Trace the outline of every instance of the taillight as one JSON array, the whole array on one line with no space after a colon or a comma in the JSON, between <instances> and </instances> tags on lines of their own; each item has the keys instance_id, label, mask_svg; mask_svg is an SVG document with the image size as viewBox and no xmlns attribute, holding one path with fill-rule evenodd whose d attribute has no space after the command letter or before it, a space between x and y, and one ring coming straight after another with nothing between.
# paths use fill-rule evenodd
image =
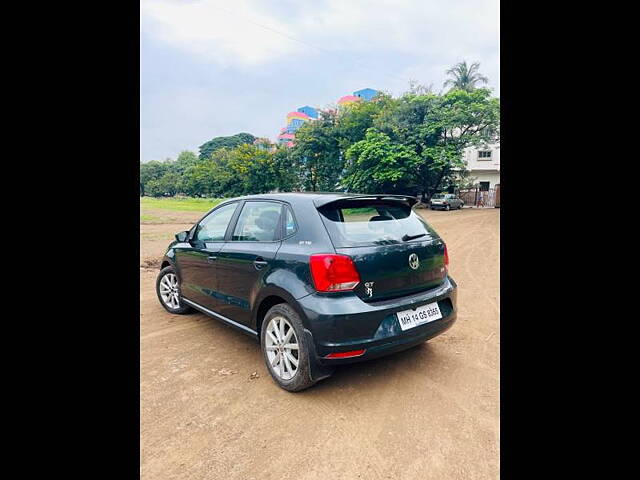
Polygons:
<instances>
[{"instance_id":1,"label":"taillight","mask_svg":"<svg viewBox=\"0 0 640 480\"><path fill-rule=\"evenodd\" d=\"M445 269L448 273L449 262L449 259L448 252L446 244L444 246L444 257Z\"/></svg>"},{"instance_id":2,"label":"taillight","mask_svg":"<svg viewBox=\"0 0 640 480\"><path fill-rule=\"evenodd\" d=\"M316 289L321 292L329 292L353 290L357 286L360 281L360 277L350 256L333 254L315 254L310 256L310 265L311 275Z\"/></svg>"}]
</instances>

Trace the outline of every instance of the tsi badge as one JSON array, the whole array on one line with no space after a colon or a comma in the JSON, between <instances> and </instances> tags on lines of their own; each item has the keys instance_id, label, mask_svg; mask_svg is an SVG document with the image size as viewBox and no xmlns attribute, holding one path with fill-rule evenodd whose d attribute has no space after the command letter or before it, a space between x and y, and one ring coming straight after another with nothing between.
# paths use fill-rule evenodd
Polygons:
<instances>
[{"instance_id":1,"label":"tsi badge","mask_svg":"<svg viewBox=\"0 0 640 480\"><path fill-rule=\"evenodd\" d=\"M363 285L365 285L365 289L366 293L369 297L372 297L373 295L373 290L374 282L367 282Z\"/></svg>"}]
</instances>

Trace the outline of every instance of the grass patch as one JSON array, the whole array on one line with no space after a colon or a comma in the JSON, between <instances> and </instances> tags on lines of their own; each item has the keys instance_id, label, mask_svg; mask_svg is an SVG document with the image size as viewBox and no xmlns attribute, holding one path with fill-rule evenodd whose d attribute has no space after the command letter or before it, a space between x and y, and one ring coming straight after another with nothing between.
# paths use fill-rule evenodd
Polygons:
<instances>
[{"instance_id":1,"label":"grass patch","mask_svg":"<svg viewBox=\"0 0 640 480\"><path fill-rule=\"evenodd\" d=\"M161 218L153 215L145 214L140 214L140 222L153 222L160 223L164 220Z\"/></svg>"},{"instance_id":2,"label":"grass patch","mask_svg":"<svg viewBox=\"0 0 640 480\"><path fill-rule=\"evenodd\" d=\"M140 238L144 240L173 240L174 238L174 234L170 233L158 232L145 232L140 234Z\"/></svg>"},{"instance_id":3,"label":"grass patch","mask_svg":"<svg viewBox=\"0 0 640 480\"><path fill-rule=\"evenodd\" d=\"M158 209L174 211L182 211L205 212L209 210L224 200L225 199L199 198L191 198L187 197L173 198L164 198L142 197L140 199L140 209ZM143 217L154 217L149 215L141 215L141 221L143 221ZM149 221L153 221L153 219L149 219Z\"/></svg>"}]
</instances>

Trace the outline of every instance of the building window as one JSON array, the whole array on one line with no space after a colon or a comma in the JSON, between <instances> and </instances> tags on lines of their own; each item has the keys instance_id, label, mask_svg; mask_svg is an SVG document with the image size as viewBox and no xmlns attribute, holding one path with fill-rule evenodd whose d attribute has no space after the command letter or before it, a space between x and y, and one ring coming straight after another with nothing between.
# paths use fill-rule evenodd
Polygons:
<instances>
[{"instance_id":1,"label":"building window","mask_svg":"<svg viewBox=\"0 0 640 480\"><path fill-rule=\"evenodd\" d=\"M490 182L486 181L487 182L479 182L480 191L487 191L489 190Z\"/></svg>"},{"instance_id":2,"label":"building window","mask_svg":"<svg viewBox=\"0 0 640 480\"><path fill-rule=\"evenodd\" d=\"M478 151L478 160L491 160L492 154L492 152L490 151Z\"/></svg>"},{"instance_id":3,"label":"building window","mask_svg":"<svg viewBox=\"0 0 640 480\"><path fill-rule=\"evenodd\" d=\"M481 136L485 138L486 139L491 139L495 137L496 136L496 132L495 128L491 127L486 127L480 131L481 135Z\"/></svg>"}]
</instances>

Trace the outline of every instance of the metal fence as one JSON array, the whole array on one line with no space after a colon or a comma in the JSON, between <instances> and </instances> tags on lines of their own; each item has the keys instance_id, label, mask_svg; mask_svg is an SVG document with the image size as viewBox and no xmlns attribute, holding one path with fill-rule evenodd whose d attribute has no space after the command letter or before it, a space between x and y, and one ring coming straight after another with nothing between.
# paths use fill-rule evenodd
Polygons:
<instances>
[{"instance_id":1,"label":"metal fence","mask_svg":"<svg viewBox=\"0 0 640 480\"><path fill-rule=\"evenodd\" d=\"M485 190L481 190L480 187L475 187L468 189L460 190L458 193L459 198L461 198L465 206L486 207L500 207L500 185L497 185L496 188Z\"/></svg>"}]
</instances>

